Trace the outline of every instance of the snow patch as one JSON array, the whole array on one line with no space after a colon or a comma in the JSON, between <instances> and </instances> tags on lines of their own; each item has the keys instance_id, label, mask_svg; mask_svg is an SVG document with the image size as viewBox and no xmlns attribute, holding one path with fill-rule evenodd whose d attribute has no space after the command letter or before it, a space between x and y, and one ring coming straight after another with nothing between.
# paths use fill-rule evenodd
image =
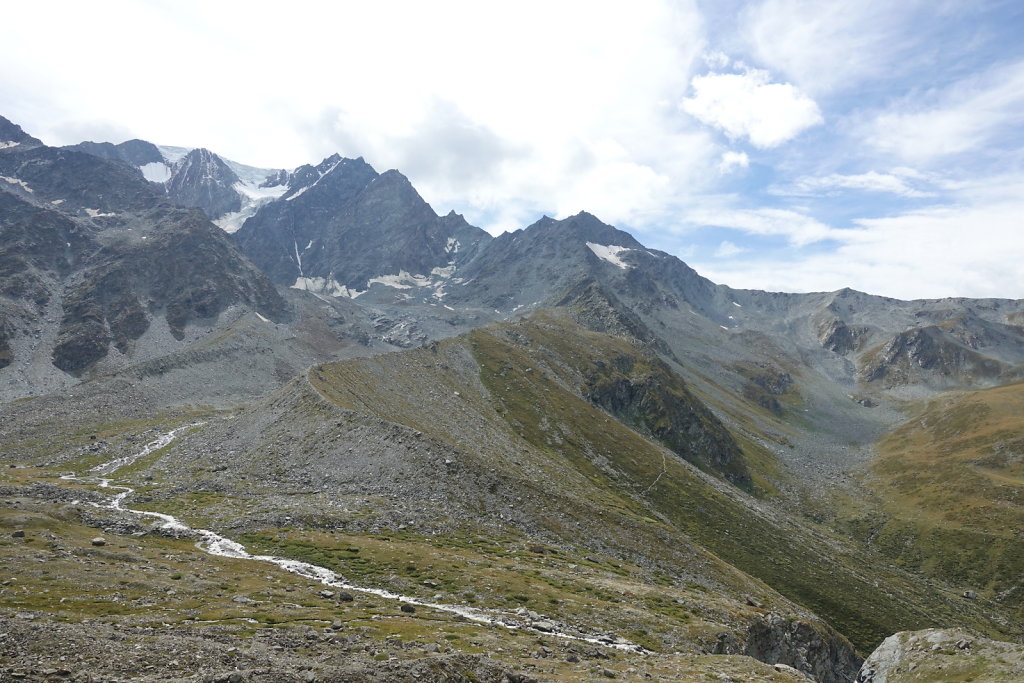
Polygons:
<instances>
[{"instance_id":1,"label":"snow patch","mask_svg":"<svg viewBox=\"0 0 1024 683\"><path fill-rule=\"evenodd\" d=\"M300 276L303 276L301 256L297 244L293 238L293 243L294 251L298 268L299 268Z\"/></svg>"},{"instance_id":2,"label":"snow patch","mask_svg":"<svg viewBox=\"0 0 1024 683\"><path fill-rule=\"evenodd\" d=\"M461 243L453 237L449 237L445 248L445 252L451 254L456 254L461 247Z\"/></svg>"},{"instance_id":3,"label":"snow patch","mask_svg":"<svg viewBox=\"0 0 1024 683\"><path fill-rule=\"evenodd\" d=\"M259 187L257 183L247 182L236 182L233 187L239 194L251 200L258 202L277 198L283 195L287 190L286 185L277 185L270 187Z\"/></svg>"},{"instance_id":4,"label":"snow patch","mask_svg":"<svg viewBox=\"0 0 1024 683\"><path fill-rule=\"evenodd\" d=\"M322 294L334 297L344 297L354 299L361 295L366 293L367 290L360 291L341 284L331 278L315 277L298 277L291 288L308 291L317 294Z\"/></svg>"},{"instance_id":5,"label":"snow patch","mask_svg":"<svg viewBox=\"0 0 1024 683\"><path fill-rule=\"evenodd\" d=\"M457 268L453 264L444 268L436 267L431 270L431 275L433 276L440 277L446 279L450 278Z\"/></svg>"},{"instance_id":6,"label":"snow patch","mask_svg":"<svg viewBox=\"0 0 1024 683\"><path fill-rule=\"evenodd\" d=\"M260 188L254 183L246 181L234 183L233 187L240 197L242 204L239 211L228 213L213 221L219 227L229 234L235 233L240 229L247 219L254 215L262 206L283 195L287 188L282 185L265 188Z\"/></svg>"},{"instance_id":7,"label":"snow patch","mask_svg":"<svg viewBox=\"0 0 1024 683\"><path fill-rule=\"evenodd\" d=\"M6 181L8 183L21 186L24 190L30 193L33 193L33 190L28 185L25 181L15 178L4 176L0 176L0 180Z\"/></svg>"},{"instance_id":8,"label":"snow patch","mask_svg":"<svg viewBox=\"0 0 1024 683\"><path fill-rule=\"evenodd\" d=\"M55 199L57 200L52 200L50 203L55 206L59 206L61 204L66 200L63 199Z\"/></svg>"},{"instance_id":9,"label":"snow patch","mask_svg":"<svg viewBox=\"0 0 1024 683\"><path fill-rule=\"evenodd\" d=\"M171 178L171 168L166 164L162 162L151 162L138 167L147 181L159 183L165 183Z\"/></svg>"},{"instance_id":10,"label":"snow patch","mask_svg":"<svg viewBox=\"0 0 1024 683\"><path fill-rule=\"evenodd\" d=\"M85 208L84 210L91 218L112 217L117 215L114 213L103 213L101 210L89 208Z\"/></svg>"},{"instance_id":11,"label":"snow patch","mask_svg":"<svg viewBox=\"0 0 1024 683\"><path fill-rule=\"evenodd\" d=\"M233 234L239 230L248 218L255 214L257 208L254 206L226 214L212 221L216 225L229 234Z\"/></svg>"},{"instance_id":12,"label":"snow patch","mask_svg":"<svg viewBox=\"0 0 1024 683\"><path fill-rule=\"evenodd\" d=\"M399 289L410 289L414 287L420 287L428 285L429 281L427 277L423 275L412 275L402 269L397 275L384 275L368 279L368 286L376 283L386 286Z\"/></svg>"},{"instance_id":13,"label":"snow patch","mask_svg":"<svg viewBox=\"0 0 1024 683\"><path fill-rule=\"evenodd\" d=\"M4 149L16 147L21 144L19 142L11 141L0 141L0 149Z\"/></svg>"},{"instance_id":14,"label":"snow patch","mask_svg":"<svg viewBox=\"0 0 1024 683\"><path fill-rule=\"evenodd\" d=\"M631 251L631 249L626 247L611 245L603 245L587 242L586 244L596 256L622 269L629 269L631 266L623 261L619 256L621 253Z\"/></svg>"},{"instance_id":15,"label":"snow patch","mask_svg":"<svg viewBox=\"0 0 1024 683\"><path fill-rule=\"evenodd\" d=\"M741 304L738 303L734 301L733 303L732 301L732 305L742 308Z\"/></svg>"},{"instance_id":16,"label":"snow patch","mask_svg":"<svg viewBox=\"0 0 1024 683\"><path fill-rule=\"evenodd\" d=\"M255 312L255 314L258 318L264 322L270 323L271 321L262 315L258 312Z\"/></svg>"}]
</instances>

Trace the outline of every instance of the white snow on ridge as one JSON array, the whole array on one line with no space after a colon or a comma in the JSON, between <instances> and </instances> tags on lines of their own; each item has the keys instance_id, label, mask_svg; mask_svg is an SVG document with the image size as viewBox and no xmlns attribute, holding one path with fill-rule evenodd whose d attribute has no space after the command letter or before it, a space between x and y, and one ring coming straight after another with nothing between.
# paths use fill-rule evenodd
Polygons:
<instances>
[{"instance_id":1,"label":"white snow on ridge","mask_svg":"<svg viewBox=\"0 0 1024 683\"><path fill-rule=\"evenodd\" d=\"M101 210L89 208L84 208L85 212L92 218L109 217L117 216L115 213L103 213Z\"/></svg>"},{"instance_id":2,"label":"white snow on ridge","mask_svg":"<svg viewBox=\"0 0 1024 683\"><path fill-rule=\"evenodd\" d=\"M10 141L0 141L0 149L5 149L14 147L20 145L20 142Z\"/></svg>"},{"instance_id":3,"label":"white snow on ridge","mask_svg":"<svg viewBox=\"0 0 1024 683\"><path fill-rule=\"evenodd\" d=\"M287 201L291 201L304 193L311 188L318 184L321 179L330 173L341 164L347 160L345 159L341 159L334 164L327 170L319 176L316 181L307 186L302 188L294 194L284 199Z\"/></svg>"},{"instance_id":4,"label":"white snow on ridge","mask_svg":"<svg viewBox=\"0 0 1024 683\"><path fill-rule=\"evenodd\" d=\"M171 168L166 164L162 162L150 162L139 167L146 180L158 183L165 183L171 178Z\"/></svg>"},{"instance_id":5,"label":"white snow on ridge","mask_svg":"<svg viewBox=\"0 0 1024 683\"><path fill-rule=\"evenodd\" d=\"M313 293L326 295L334 297L344 297L353 299L363 294L368 290L361 291L349 288L330 278L316 277L298 277L291 288L308 291Z\"/></svg>"},{"instance_id":6,"label":"white snow on ridge","mask_svg":"<svg viewBox=\"0 0 1024 683\"><path fill-rule=\"evenodd\" d=\"M4 176L0 176L0 180L6 181L8 183L21 186L24 190L30 193L33 193L33 190L28 185L25 181L15 178Z\"/></svg>"},{"instance_id":7,"label":"white snow on ridge","mask_svg":"<svg viewBox=\"0 0 1024 683\"><path fill-rule=\"evenodd\" d=\"M631 267L619 257L620 253L631 251L631 249L626 247L611 245L603 245L587 242L586 244L596 256L623 269L627 269Z\"/></svg>"},{"instance_id":8,"label":"white snow on ridge","mask_svg":"<svg viewBox=\"0 0 1024 683\"><path fill-rule=\"evenodd\" d=\"M268 176L277 174L281 169L266 169L254 167L239 163L221 156L222 161L236 174L243 183L251 185L255 187L263 183Z\"/></svg>"},{"instance_id":9,"label":"white snow on ridge","mask_svg":"<svg viewBox=\"0 0 1024 683\"><path fill-rule=\"evenodd\" d=\"M191 150L190 148L171 146L157 145L157 148L166 161L170 164L174 164L186 156Z\"/></svg>"}]
</instances>

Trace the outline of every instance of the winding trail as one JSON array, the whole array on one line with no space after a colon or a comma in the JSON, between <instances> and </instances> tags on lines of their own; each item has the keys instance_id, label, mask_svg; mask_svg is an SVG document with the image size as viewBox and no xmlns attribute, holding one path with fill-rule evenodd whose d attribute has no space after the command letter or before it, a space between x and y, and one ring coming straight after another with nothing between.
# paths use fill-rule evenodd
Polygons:
<instances>
[{"instance_id":1,"label":"winding trail","mask_svg":"<svg viewBox=\"0 0 1024 683\"><path fill-rule=\"evenodd\" d=\"M544 618L530 623L524 622L515 614L460 605L437 603L380 589L360 586L347 582L342 576L327 568L300 561L269 555L255 555L248 552L242 544L209 530L192 528L176 517L163 513L126 508L121 504L135 490L129 487L111 484L112 479L106 476L172 443L180 433L206 423L193 423L167 432L148 444L140 452L92 467L82 478L73 474L63 475L62 479L90 483L98 483L101 487L119 490L107 503L89 503L95 507L115 510L162 521L160 528L199 538L195 546L210 555L268 563L332 588L372 595L453 614L474 622L501 627L511 630L524 630L560 638L573 640L635 653L647 653L646 649L621 637L564 632L547 626L556 622ZM542 628L536 627L542 622L549 622Z\"/></svg>"}]
</instances>

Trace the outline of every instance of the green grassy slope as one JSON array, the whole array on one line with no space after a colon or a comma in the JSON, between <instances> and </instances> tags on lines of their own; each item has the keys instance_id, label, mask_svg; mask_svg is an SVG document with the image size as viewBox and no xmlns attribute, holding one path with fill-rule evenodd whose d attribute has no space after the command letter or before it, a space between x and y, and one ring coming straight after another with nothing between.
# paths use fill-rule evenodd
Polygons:
<instances>
[{"instance_id":1,"label":"green grassy slope","mask_svg":"<svg viewBox=\"0 0 1024 683\"><path fill-rule=\"evenodd\" d=\"M984 619L971 606L958 604L952 595L923 585L833 535L771 511L737 488L700 472L676 454L658 446L654 434L664 407L652 401L620 421L587 399L592 376L605 383L643 374L646 382L670 383L661 366L622 338L587 332L560 313L547 313L520 322L481 329L427 351L322 366L310 375L320 393L342 406L406 424L476 455L503 478L502 488L542 491L554 501L564 496L567 506L553 505L546 530L565 539L578 531L563 522L574 501L584 500L588 516L597 508L606 515L600 524L591 518L587 530L609 546L657 554L657 547L643 548L651 537L624 534L625 524L660 524L684 543L687 538L826 618L866 652L891 632L953 622L984 626ZM424 406L421 390L409 384L410 375L432 361L437 374L431 385L446 396L458 395L457 405ZM705 430L695 438L706 438L714 430ZM482 440L483 429L497 433Z\"/></svg>"},{"instance_id":2,"label":"green grassy slope","mask_svg":"<svg viewBox=\"0 0 1024 683\"><path fill-rule=\"evenodd\" d=\"M965 590L973 590L996 607L1005 608L1019 620L1024 616L1024 591L1019 580L1024 572L1024 382L981 391L956 393L929 401L909 421L882 439L866 480L879 498L878 513L860 516L854 524L859 533L874 546L907 567L947 581Z\"/></svg>"}]
</instances>

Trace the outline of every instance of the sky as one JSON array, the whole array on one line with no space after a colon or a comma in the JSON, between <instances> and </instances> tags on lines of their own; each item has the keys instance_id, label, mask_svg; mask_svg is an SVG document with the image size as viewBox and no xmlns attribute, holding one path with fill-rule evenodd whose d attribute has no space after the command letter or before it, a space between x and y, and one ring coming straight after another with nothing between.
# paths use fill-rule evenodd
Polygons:
<instances>
[{"instance_id":1,"label":"sky","mask_svg":"<svg viewBox=\"0 0 1024 683\"><path fill-rule=\"evenodd\" d=\"M845 287L904 299L955 296L1024 298L1024 4L1018 0L830 0L546 2L229 2L105 0L6 4L0 54L0 113L50 145L142 138L158 144L208 148L237 162L268 168L292 168L337 153L403 172L439 214L454 210L494 234L525 227L545 215L561 218L586 210L653 247L676 255L716 283L775 291L829 291Z\"/></svg>"}]
</instances>

